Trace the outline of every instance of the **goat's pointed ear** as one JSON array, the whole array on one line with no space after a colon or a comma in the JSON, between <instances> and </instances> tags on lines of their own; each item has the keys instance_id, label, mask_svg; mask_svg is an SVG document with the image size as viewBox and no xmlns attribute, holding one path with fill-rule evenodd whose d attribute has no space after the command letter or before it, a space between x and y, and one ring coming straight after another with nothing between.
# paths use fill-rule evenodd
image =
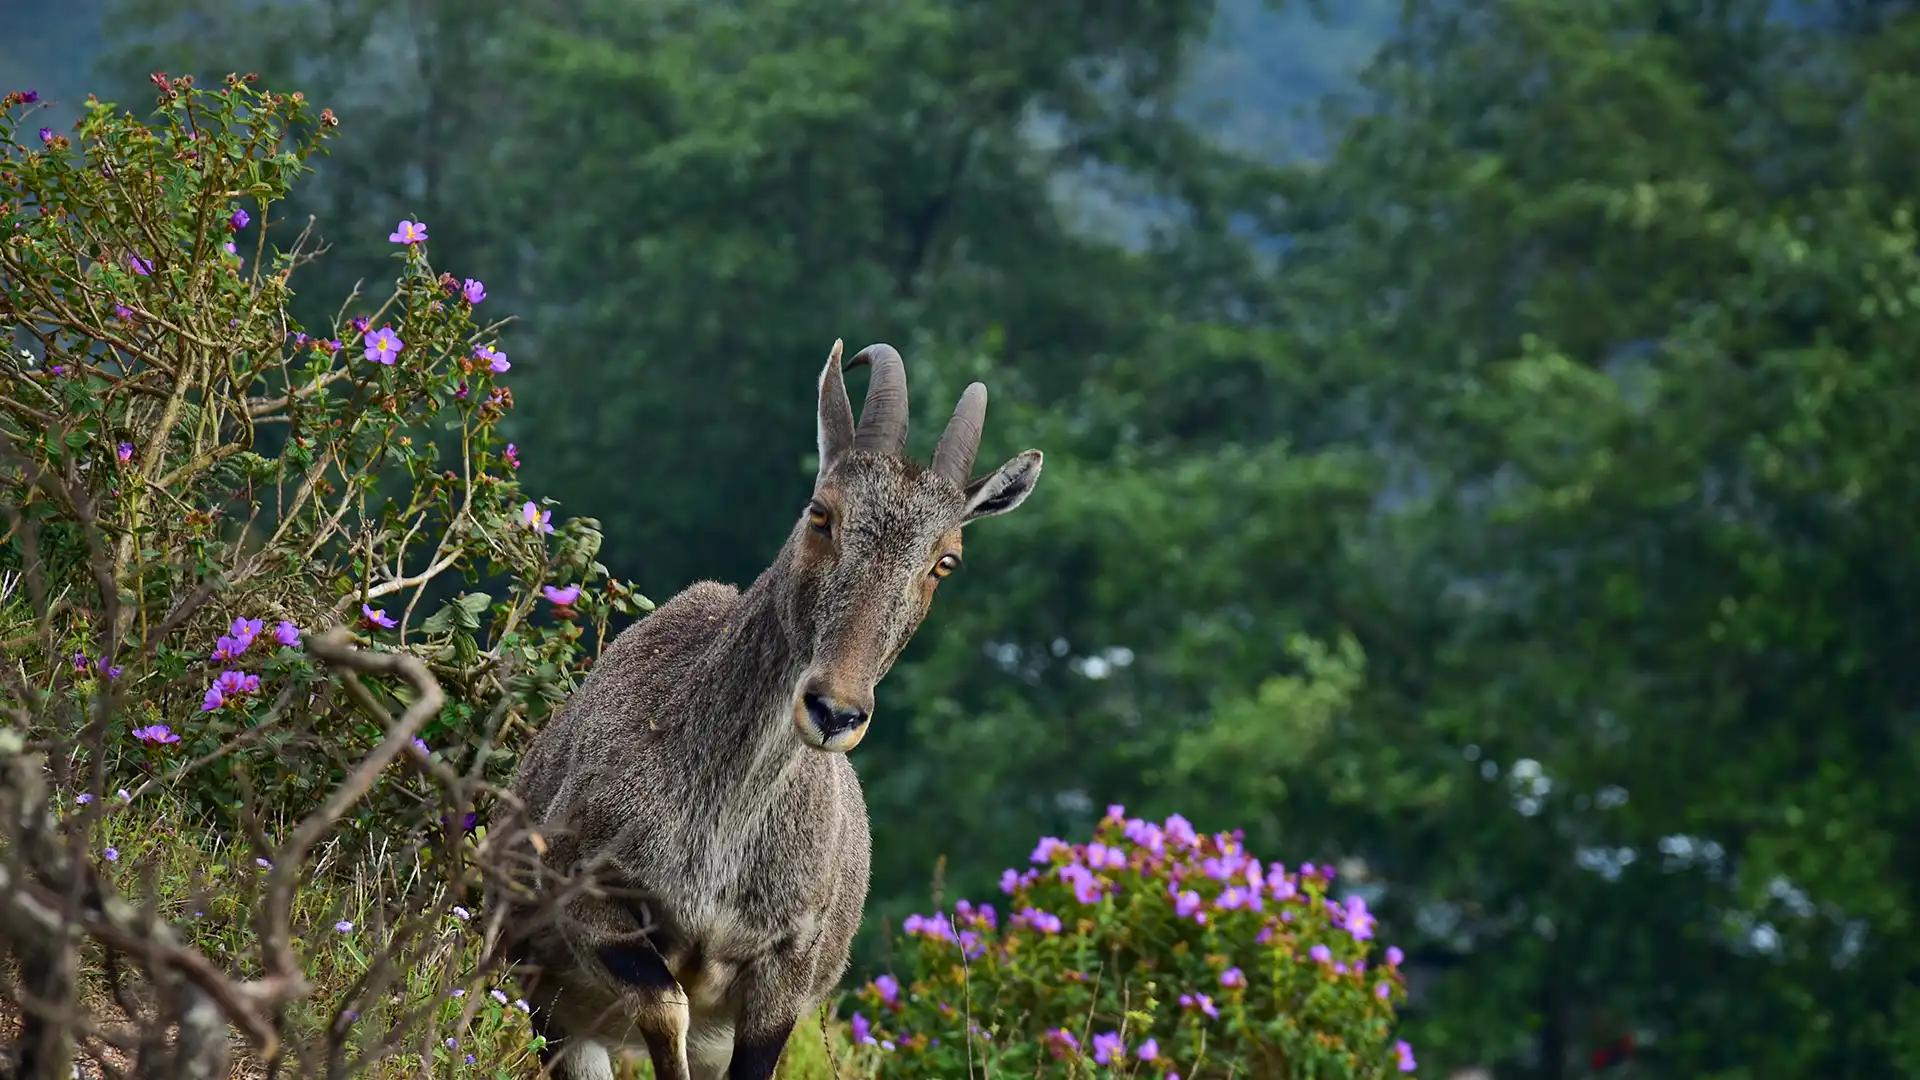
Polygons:
<instances>
[{"instance_id":1,"label":"goat's pointed ear","mask_svg":"<svg viewBox=\"0 0 1920 1080\"><path fill-rule=\"evenodd\" d=\"M993 472L970 483L964 491L967 499L963 522L1006 513L1020 505L1032 491L1042 470L1043 456L1039 450L1030 449L1014 457Z\"/></svg>"},{"instance_id":2,"label":"goat's pointed ear","mask_svg":"<svg viewBox=\"0 0 1920 1080\"><path fill-rule=\"evenodd\" d=\"M818 481L823 480L838 459L852 443L855 431L851 405L845 387L841 363L843 342L836 338L819 379L817 443L819 458Z\"/></svg>"}]
</instances>

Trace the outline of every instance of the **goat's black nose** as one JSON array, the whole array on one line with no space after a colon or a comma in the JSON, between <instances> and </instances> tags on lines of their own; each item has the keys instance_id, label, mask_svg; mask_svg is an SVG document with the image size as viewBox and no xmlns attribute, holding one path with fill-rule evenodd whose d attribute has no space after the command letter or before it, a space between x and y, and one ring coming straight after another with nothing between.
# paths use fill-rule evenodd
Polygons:
<instances>
[{"instance_id":1,"label":"goat's black nose","mask_svg":"<svg viewBox=\"0 0 1920 1080\"><path fill-rule=\"evenodd\" d=\"M803 694L804 707L823 740L829 739L843 732L857 728L867 721L868 713L863 709L838 703L813 692Z\"/></svg>"}]
</instances>

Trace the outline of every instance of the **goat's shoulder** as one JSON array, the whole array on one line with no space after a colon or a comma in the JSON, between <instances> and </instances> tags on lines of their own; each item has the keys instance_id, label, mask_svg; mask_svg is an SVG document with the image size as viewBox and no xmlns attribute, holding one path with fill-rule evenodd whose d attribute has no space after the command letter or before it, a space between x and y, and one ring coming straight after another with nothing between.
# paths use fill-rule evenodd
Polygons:
<instances>
[{"instance_id":1,"label":"goat's shoulder","mask_svg":"<svg viewBox=\"0 0 1920 1080\"><path fill-rule=\"evenodd\" d=\"M646 617L619 634L596 664L594 681L620 685L627 693L639 683L675 681L714 641L739 599L735 586L703 580L688 587Z\"/></svg>"}]
</instances>

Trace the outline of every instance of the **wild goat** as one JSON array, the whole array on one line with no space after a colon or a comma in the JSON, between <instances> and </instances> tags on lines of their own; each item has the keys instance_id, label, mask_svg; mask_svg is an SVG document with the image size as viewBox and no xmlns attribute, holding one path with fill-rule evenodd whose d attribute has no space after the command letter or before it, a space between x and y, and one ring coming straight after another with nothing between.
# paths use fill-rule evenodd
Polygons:
<instances>
[{"instance_id":1,"label":"wild goat","mask_svg":"<svg viewBox=\"0 0 1920 1080\"><path fill-rule=\"evenodd\" d=\"M845 970L868 886L871 835L860 785L846 756L870 728L875 689L928 612L937 584L960 566L962 525L1019 506L1040 476L1043 455L1031 449L969 483L986 407L986 387L976 382L964 391L928 468L904 457L908 415L905 365L891 346L872 344L846 365L872 364L871 381L856 429L836 343L818 382L818 472L811 495L772 565L744 592L713 582L696 583L616 638L561 714L540 732L521 765L515 788L549 844L543 858L555 870L594 866L609 889L567 901L559 918L523 930L520 957L535 970L535 1027L548 1040L547 1067L576 1080L611 1077L608 1047L644 1042L659 1078L769 1078L797 1021L822 1004Z\"/></svg>"}]
</instances>

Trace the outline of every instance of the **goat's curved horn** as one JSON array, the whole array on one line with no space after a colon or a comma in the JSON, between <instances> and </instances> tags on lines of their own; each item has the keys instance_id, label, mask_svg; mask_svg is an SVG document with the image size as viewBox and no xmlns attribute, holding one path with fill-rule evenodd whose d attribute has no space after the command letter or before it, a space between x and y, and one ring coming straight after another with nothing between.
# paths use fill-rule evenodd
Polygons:
<instances>
[{"instance_id":1,"label":"goat's curved horn","mask_svg":"<svg viewBox=\"0 0 1920 1080\"><path fill-rule=\"evenodd\" d=\"M960 399L934 453L931 469L958 487L965 488L977 453L983 427L988 395L984 384L976 381L967 387Z\"/></svg>"},{"instance_id":2,"label":"goat's curved horn","mask_svg":"<svg viewBox=\"0 0 1920 1080\"><path fill-rule=\"evenodd\" d=\"M844 365L849 369L870 363L873 371L852 444L853 449L896 454L905 447L908 424L907 386L904 365L899 353L890 345L877 343L862 349Z\"/></svg>"},{"instance_id":3,"label":"goat's curved horn","mask_svg":"<svg viewBox=\"0 0 1920 1080\"><path fill-rule=\"evenodd\" d=\"M851 445L854 435L853 415L841 368L843 342L836 338L819 381L818 443L820 476L824 476L834 463Z\"/></svg>"}]
</instances>

